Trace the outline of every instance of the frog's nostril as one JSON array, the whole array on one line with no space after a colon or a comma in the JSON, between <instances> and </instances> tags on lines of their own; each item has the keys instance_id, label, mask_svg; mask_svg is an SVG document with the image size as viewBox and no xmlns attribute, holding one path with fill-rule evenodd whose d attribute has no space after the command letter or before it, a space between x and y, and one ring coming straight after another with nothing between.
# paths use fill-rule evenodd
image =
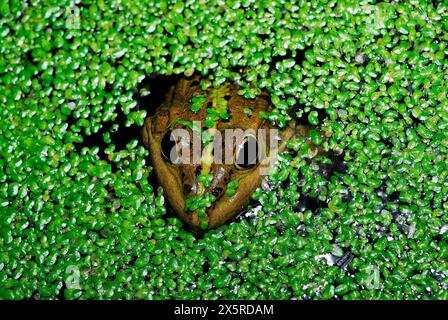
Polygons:
<instances>
[{"instance_id":1,"label":"frog's nostril","mask_svg":"<svg viewBox=\"0 0 448 320\"><path fill-rule=\"evenodd\" d=\"M191 185L186 183L187 184L183 184L183 189L185 194L189 194L191 191L192 187Z\"/></svg>"},{"instance_id":2,"label":"frog's nostril","mask_svg":"<svg viewBox=\"0 0 448 320\"><path fill-rule=\"evenodd\" d=\"M215 188L211 191L212 195L216 197L220 196L223 190L222 188L218 187Z\"/></svg>"}]
</instances>

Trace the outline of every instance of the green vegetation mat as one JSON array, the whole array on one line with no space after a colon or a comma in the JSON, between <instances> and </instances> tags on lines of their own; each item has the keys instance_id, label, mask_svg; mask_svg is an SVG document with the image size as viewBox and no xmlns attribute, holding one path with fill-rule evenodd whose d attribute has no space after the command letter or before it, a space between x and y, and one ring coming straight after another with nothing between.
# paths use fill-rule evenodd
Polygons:
<instances>
[{"instance_id":1,"label":"green vegetation mat","mask_svg":"<svg viewBox=\"0 0 448 320\"><path fill-rule=\"evenodd\" d=\"M10 1L0 3L0 297L7 299L92 299L238 298L243 299L448 299L447 234L448 152L448 3L435 1L372 2L338 1L154 1L83 1L71 7L69 1ZM283 154L266 190L256 191L253 208L231 223L199 236L188 230L167 207L160 189L148 177L152 174L147 151L141 143L138 131L148 112L139 99L149 93L141 84L167 75L201 73L216 87L229 78L241 82L243 96L252 97L262 90L269 92L275 108L266 118L282 127L291 118L314 125L311 140L339 157L310 160L303 140L290 140L288 152ZM321 168L336 165L330 173Z\"/></svg>"}]
</instances>

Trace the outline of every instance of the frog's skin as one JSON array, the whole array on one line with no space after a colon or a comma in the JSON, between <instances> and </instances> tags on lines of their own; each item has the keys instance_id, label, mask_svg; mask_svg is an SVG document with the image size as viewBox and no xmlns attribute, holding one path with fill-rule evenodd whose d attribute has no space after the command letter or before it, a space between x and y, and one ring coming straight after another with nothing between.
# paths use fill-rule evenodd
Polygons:
<instances>
[{"instance_id":1,"label":"frog's skin","mask_svg":"<svg viewBox=\"0 0 448 320\"><path fill-rule=\"evenodd\" d=\"M201 220L196 212L188 212L184 209L186 200L189 196L201 195L208 191L216 197L216 201L206 211L208 218L208 228L214 228L221 225L243 210L249 203L254 192L261 184L264 176L260 174L260 165L244 170L238 169L234 164L230 165L212 163L208 165L204 164L191 164L173 165L163 156L161 143L165 134L176 128L186 128L186 126L179 124L177 120L200 121L203 126L206 115L206 106L214 106L216 102L216 97L221 96L227 100L227 111L231 117L226 120L219 119L214 124L214 128L222 132L227 128L254 129L269 129L269 122L259 118L259 112L268 112L271 107L269 98L263 94L254 99L246 99L237 94L238 86L227 83L218 89L202 90L199 84L200 78L196 76L189 78L183 78L170 88L164 101L154 114L146 119L142 132L143 141L149 149L152 162L158 181L163 188L166 199L182 220L187 223L195 229L199 229ZM213 175L211 186L205 189L201 187L196 178L199 173L205 172ZM288 127L279 131L280 139L285 142L299 131L290 125ZM199 111L193 112L191 98L200 94L206 98L204 105ZM233 195L229 197L226 193L228 182L238 180L238 187ZM269 149L266 158L273 157L277 153ZM280 147L275 151L281 152L285 144L280 142ZM247 115L247 109L251 109L253 114Z\"/></svg>"}]
</instances>

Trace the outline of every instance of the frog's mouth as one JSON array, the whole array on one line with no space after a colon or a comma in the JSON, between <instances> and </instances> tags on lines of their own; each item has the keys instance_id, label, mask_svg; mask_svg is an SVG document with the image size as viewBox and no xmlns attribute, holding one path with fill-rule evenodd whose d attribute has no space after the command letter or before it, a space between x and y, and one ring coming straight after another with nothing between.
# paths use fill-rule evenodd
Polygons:
<instances>
[{"instance_id":1,"label":"frog's mouth","mask_svg":"<svg viewBox=\"0 0 448 320\"><path fill-rule=\"evenodd\" d=\"M258 144L258 150L264 150L256 161L254 165L250 165L237 161L233 163L208 163L204 166L204 161L197 163L186 163L176 164L168 155L166 142L172 140L165 138L173 132L162 122L153 123L152 118L148 118L142 132L143 139L149 148L152 162L158 180L164 191L164 195L171 206L180 217L184 221L197 230L201 228L201 222L205 220L198 215L197 211L186 210L187 199L196 196L203 197L208 194L213 196L215 200L205 210L208 228L218 227L234 217L244 209L252 200L251 196L260 185L275 157L277 152L284 148L284 144L275 146L261 139L257 140ZM243 136L236 140L239 147L235 148L235 155L234 159L238 159L241 152L245 152L245 146L249 145L249 136ZM204 172L209 173L213 177L209 185L205 188L198 180L199 175ZM282 130L281 137L277 136L272 139L286 141L293 135L293 130ZM226 192L231 181L237 181L238 187L235 193ZM272 141L271 130L264 124L261 129L266 130L268 141ZM252 164L250 157L244 157ZM165 130L156 130L163 127ZM168 144L169 150L173 147Z\"/></svg>"}]
</instances>

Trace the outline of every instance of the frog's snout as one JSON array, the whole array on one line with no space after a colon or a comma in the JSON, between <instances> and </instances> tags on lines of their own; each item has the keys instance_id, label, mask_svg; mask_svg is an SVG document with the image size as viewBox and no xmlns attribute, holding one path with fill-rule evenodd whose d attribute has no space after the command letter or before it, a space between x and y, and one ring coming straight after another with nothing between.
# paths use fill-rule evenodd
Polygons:
<instances>
[{"instance_id":1,"label":"frog's snout","mask_svg":"<svg viewBox=\"0 0 448 320\"><path fill-rule=\"evenodd\" d=\"M225 165L219 164L214 164L211 169L212 178L210 186L204 188L198 181L197 176L201 173L202 169L200 165L183 165L181 168L181 178L183 194L185 199L192 196L203 194L208 192L212 194L217 200L224 194L226 187L230 174L229 169Z\"/></svg>"},{"instance_id":2,"label":"frog's snout","mask_svg":"<svg viewBox=\"0 0 448 320\"><path fill-rule=\"evenodd\" d=\"M195 195L199 193L199 184L196 177L196 173L198 170L198 166L188 165L182 165L180 169L181 177L182 187L184 198Z\"/></svg>"},{"instance_id":3,"label":"frog's snout","mask_svg":"<svg viewBox=\"0 0 448 320\"><path fill-rule=\"evenodd\" d=\"M209 190L210 193L218 199L222 196L226 189L227 184L230 179L230 168L221 164L215 164L212 169L213 178Z\"/></svg>"}]
</instances>

